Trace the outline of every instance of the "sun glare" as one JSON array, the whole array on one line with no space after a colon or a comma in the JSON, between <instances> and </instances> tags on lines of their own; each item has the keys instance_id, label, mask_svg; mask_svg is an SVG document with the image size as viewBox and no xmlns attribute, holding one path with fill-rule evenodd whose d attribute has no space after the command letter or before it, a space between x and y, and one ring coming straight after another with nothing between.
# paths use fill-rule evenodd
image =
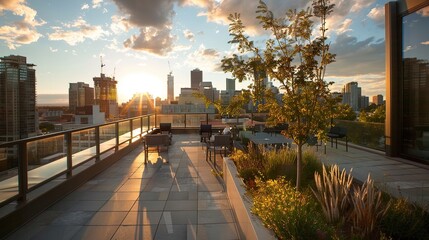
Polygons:
<instances>
[{"instance_id":1,"label":"sun glare","mask_svg":"<svg viewBox=\"0 0 429 240\"><path fill-rule=\"evenodd\" d=\"M125 102L131 99L134 94L139 93L147 93L151 94L154 98L158 97L165 98L166 92L166 83L164 83L157 77L150 74L142 73L131 73L117 79L118 81L117 87L118 89L118 98L120 103Z\"/></svg>"}]
</instances>

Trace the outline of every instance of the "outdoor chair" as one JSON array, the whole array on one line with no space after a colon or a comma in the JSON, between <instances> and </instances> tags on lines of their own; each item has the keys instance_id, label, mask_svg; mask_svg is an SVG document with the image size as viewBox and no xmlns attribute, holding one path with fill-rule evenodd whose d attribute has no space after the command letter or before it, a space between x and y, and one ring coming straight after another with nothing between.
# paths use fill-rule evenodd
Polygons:
<instances>
[{"instance_id":1,"label":"outdoor chair","mask_svg":"<svg viewBox=\"0 0 429 240\"><path fill-rule=\"evenodd\" d=\"M149 148L152 147L157 147L158 154L160 151L160 147L165 146L167 147L167 151L168 151L169 141L169 136L166 134L149 134L145 136L144 141L144 146L145 158L144 162L146 165L148 158Z\"/></svg>"},{"instance_id":2,"label":"outdoor chair","mask_svg":"<svg viewBox=\"0 0 429 240\"><path fill-rule=\"evenodd\" d=\"M171 123L160 123L160 130L161 134L167 134L169 137L169 143L171 146L172 138Z\"/></svg>"},{"instance_id":3,"label":"outdoor chair","mask_svg":"<svg viewBox=\"0 0 429 240\"><path fill-rule=\"evenodd\" d=\"M335 143L337 149L337 140L340 138L345 138L346 144L346 151L348 151L348 144L347 133L347 129L343 127L334 126L333 128L332 126L327 134L327 135L331 140L331 147L333 147L333 141L335 138Z\"/></svg>"},{"instance_id":4,"label":"outdoor chair","mask_svg":"<svg viewBox=\"0 0 429 240\"><path fill-rule=\"evenodd\" d=\"M263 132L265 128L265 124L255 124L253 128L252 129L252 134L255 134L257 132Z\"/></svg>"},{"instance_id":5,"label":"outdoor chair","mask_svg":"<svg viewBox=\"0 0 429 240\"><path fill-rule=\"evenodd\" d=\"M200 127L200 135L201 139L200 142L206 142L211 139L212 133L212 125L208 124L201 124Z\"/></svg>"},{"instance_id":6,"label":"outdoor chair","mask_svg":"<svg viewBox=\"0 0 429 240\"><path fill-rule=\"evenodd\" d=\"M206 161L211 161L212 157L212 152L213 154L213 163L215 169L216 167L216 153L220 153L222 157L222 151L226 157L227 151L231 146L231 135L227 134L228 135L215 135L214 137L214 141L210 142L211 141L207 142L206 159Z\"/></svg>"}]
</instances>

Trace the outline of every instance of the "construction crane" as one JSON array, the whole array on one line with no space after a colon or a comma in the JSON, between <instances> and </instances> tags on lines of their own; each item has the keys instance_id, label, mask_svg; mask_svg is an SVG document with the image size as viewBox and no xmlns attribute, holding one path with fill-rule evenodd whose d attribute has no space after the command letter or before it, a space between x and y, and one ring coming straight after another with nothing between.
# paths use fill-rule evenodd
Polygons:
<instances>
[{"instance_id":1,"label":"construction crane","mask_svg":"<svg viewBox=\"0 0 429 240\"><path fill-rule=\"evenodd\" d=\"M103 64L102 56L100 54L100 60L101 66L100 64L101 68L101 75L103 72L103 66L104 68L105 64Z\"/></svg>"}]
</instances>

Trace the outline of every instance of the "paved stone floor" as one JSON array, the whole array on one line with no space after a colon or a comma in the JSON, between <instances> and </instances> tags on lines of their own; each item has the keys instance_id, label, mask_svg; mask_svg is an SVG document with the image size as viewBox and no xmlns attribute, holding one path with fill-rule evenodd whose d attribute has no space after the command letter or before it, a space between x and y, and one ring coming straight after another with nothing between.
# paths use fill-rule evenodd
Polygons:
<instances>
[{"instance_id":1,"label":"paved stone floor","mask_svg":"<svg viewBox=\"0 0 429 240\"><path fill-rule=\"evenodd\" d=\"M344 145L338 145L338 149L327 146L327 155L323 154L319 147L319 154L322 160L326 164L338 164L340 168L344 168L348 171L352 168L352 175L363 183L366 180L369 174L379 188L397 197L401 196L418 204L423 207L429 207L429 166L398 158L386 157L383 152L375 153L349 147L347 153Z\"/></svg>"},{"instance_id":2,"label":"paved stone floor","mask_svg":"<svg viewBox=\"0 0 429 240\"><path fill-rule=\"evenodd\" d=\"M149 155L150 163L144 166L144 153L140 147L129 154L105 171L76 190L32 220L10 236L9 239L149 239L238 239L235 221L227 196L222 186L212 172L210 167L205 160L205 153L197 135L173 135L173 145L166 151L151 151Z\"/></svg>"}]
</instances>

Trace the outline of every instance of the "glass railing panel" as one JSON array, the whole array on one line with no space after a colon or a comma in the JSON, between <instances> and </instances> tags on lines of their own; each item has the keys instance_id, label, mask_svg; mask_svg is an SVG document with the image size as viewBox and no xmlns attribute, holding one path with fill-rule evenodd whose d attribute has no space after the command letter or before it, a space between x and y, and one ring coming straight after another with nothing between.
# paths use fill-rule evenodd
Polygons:
<instances>
[{"instance_id":1,"label":"glass railing panel","mask_svg":"<svg viewBox=\"0 0 429 240\"><path fill-rule=\"evenodd\" d=\"M18 149L17 145L10 145L8 146L0 147L0 204L7 201L7 200L17 196L18 194Z\"/></svg>"},{"instance_id":2,"label":"glass railing panel","mask_svg":"<svg viewBox=\"0 0 429 240\"><path fill-rule=\"evenodd\" d=\"M91 128L93 129L89 129L75 132L72 133L72 165L75 166L84 162L96 156L96 149L95 128Z\"/></svg>"},{"instance_id":3,"label":"glass railing panel","mask_svg":"<svg viewBox=\"0 0 429 240\"><path fill-rule=\"evenodd\" d=\"M378 150L385 151L385 124L383 123L359 122L357 121L335 120L335 125L343 127L347 129L347 133L348 141L358 145Z\"/></svg>"},{"instance_id":4,"label":"glass railing panel","mask_svg":"<svg viewBox=\"0 0 429 240\"><path fill-rule=\"evenodd\" d=\"M141 130L141 119L139 118L132 120L133 132L132 137L133 135L133 142L136 139L140 138Z\"/></svg>"},{"instance_id":5,"label":"glass railing panel","mask_svg":"<svg viewBox=\"0 0 429 240\"><path fill-rule=\"evenodd\" d=\"M186 127L193 128L199 128L201 124L206 124L206 118L207 114L187 114L186 117Z\"/></svg>"},{"instance_id":6,"label":"glass railing panel","mask_svg":"<svg viewBox=\"0 0 429 240\"><path fill-rule=\"evenodd\" d=\"M63 134L59 136L50 137L32 141L27 143L28 172L28 187L29 189L36 185L49 179L67 170L67 157L66 142Z\"/></svg>"},{"instance_id":7,"label":"glass railing panel","mask_svg":"<svg viewBox=\"0 0 429 240\"><path fill-rule=\"evenodd\" d=\"M159 127L159 124L162 123L170 123L172 124L172 128L184 128L185 126L185 114L159 114L161 115L156 115L157 119L156 124L157 122L157 126L155 127Z\"/></svg>"},{"instance_id":8,"label":"glass railing panel","mask_svg":"<svg viewBox=\"0 0 429 240\"><path fill-rule=\"evenodd\" d=\"M111 124L103 126L102 125L99 129L100 135L100 152L104 152L115 147L116 143L116 139L115 124Z\"/></svg>"},{"instance_id":9,"label":"glass railing panel","mask_svg":"<svg viewBox=\"0 0 429 240\"><path fill-rule=\"evenodd\" d=\"M121 144L125 142L130 140L130 121L128 120L126 120L119 123L119 143Z\"/></svg>"},{"instance_id":10,"label":"glass railing panel","mask_svg":"<svg viewBox=\"0 0 429 240\"><path fill-rule=\"evenodd\" d=\"M146 120L146 121L143 121L144 124L147 124L147 119L148 117L149 119L149 125L150 123L149 129L151 129L155 127L155 119L156 121L155 115L151 115L145 118Z\"/></svg>"}]
</instances>

